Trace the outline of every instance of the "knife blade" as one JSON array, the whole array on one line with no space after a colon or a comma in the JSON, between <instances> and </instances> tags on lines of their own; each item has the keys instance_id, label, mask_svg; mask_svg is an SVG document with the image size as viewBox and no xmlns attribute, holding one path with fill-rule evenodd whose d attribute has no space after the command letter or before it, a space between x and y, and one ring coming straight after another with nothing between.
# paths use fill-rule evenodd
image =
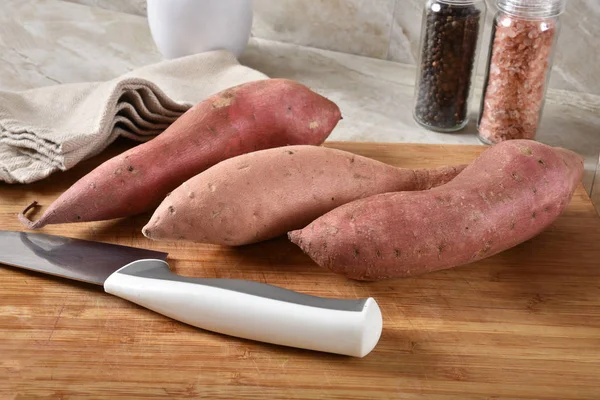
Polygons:
<instances>
[{"instance_id":1,"label":"knife blade","mask_svg":"<svg viewBox=\"0 0 600 400\"><path fill-rule=\"evenodd\" d=\"M166 260L168 254L161 252L119 245L44 234L7 231L0 231L0 263L57 276L94 284L102 286L108 277L122 266L141 259L155 259Z\"/></svg>"},{"instance_id":2,"label":"knife blade","mask_svg":"<svg viewBox=\"0 0 600 400\"><path fill-rule=\"evenodd\" d=\"M206 330L232 336L279 345L359 357L364 357L372 351L379 341L382 330L382 315L377 302L371 297L363 299L342 299L317 297L254 281L217 278L196 278L178 275L172 272L167 262L167 253L133 247L46 234L8 231L0 231L0 263L47 274L103 286L104 291L181 322Z\"/></svg>"}]
</instances>

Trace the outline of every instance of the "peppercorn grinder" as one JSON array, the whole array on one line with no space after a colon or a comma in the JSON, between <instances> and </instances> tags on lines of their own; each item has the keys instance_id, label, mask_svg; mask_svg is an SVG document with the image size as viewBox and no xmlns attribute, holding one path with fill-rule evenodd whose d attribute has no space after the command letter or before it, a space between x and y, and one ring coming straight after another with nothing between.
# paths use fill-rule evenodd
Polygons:
<instances>
[{"instance_id":1,"label":"peppercorn grinder","mask_svg":"<svg viewBox=\"0 0 600 400\"><path fill-rule=\"evenodd\" d=\"M442 132L454 132L462 129L469 123L469 102L473 92L473 84L477 70L478 55L487 9L484 0L428 0L425 5L422 17L422 27L419 48L414 98L413 116L417 123L430 130Z\"/></svg>"}]
</instances>

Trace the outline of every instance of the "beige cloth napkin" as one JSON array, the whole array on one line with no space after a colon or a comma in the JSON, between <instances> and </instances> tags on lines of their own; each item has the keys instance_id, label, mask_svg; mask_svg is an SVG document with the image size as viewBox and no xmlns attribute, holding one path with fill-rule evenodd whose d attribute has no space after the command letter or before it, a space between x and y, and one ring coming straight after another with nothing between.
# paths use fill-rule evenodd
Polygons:
<instances>
[{"instance_id":1,"label":"beige cloth napkin","mask_svg":"<svg viewBox=\"0 0 600 400\"><path fill-rule=\"evenodd\" d=\"M268 78L264 74L239 64L234 55L225 51L214 51L161 62L135 70L109 81L57 85L19 92L0 91L0 180L9 183L31 183L45 178L54 172L68 170L81 161L100 153L120 135L141 142L148 141L163 131L191 106L211 95L229 87L250 81Z\"/></svg>"}]
</instances>

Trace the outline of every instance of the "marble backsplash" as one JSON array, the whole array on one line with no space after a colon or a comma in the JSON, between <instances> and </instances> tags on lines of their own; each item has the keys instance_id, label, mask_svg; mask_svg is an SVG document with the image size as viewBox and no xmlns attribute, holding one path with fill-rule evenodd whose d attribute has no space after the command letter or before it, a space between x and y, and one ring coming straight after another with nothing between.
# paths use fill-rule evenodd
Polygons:
<instances>
[{"instance_id":1,"label":"marble backsplash","mask_svg":"<svg viewBox=\"0 0 600 400\"><path fill-rule=\"evenodd\" d=\"M600 18L600 0L570 0L562 17L562 26L557 46L553 70L551 75L550 86L554 88L600 94L600 82L597 78L597 66L600 62L600 39L600 26L597 22ZM396 6L389 45L388 59L406 63L415 63L421 26L421 14L425 0L396 0ZM484 74L493 19L496 12L495 0L486 0L487 8L487 19L484 31L479 60L478 71L480 75Z\"/></svg>"},{"instance_id":2,"label":"marble backsplash","mask_svg":"<svg viewBox=\"0 0 600 400\"><path fill-rule=\"evenodd\" d=\"M106 9L111 10L133 14L140 15L146 15L146 0L64 0L70 2L88 5Z\"/></svg>"},{"instance_id":3,"label":"marble backsplash","mask_svg":"<svg viewBox=\"0 0 600 400\"><path fill-rule=\"evenodd\" d=\"M253 36L376 58L386 59L409 64L415 63L421 26L421 14L425 0L280 0L275 2L271 0L254 0L255 14L253 30ZM600 18L600 0L570 0L562 18L563 24L558 44L550 85L555 88L600 94L600 80L596 78L597 67L600 63L600 26L597 22ZM146 11L146 0L66 0L129 13L144 15ZM483 75L492 20L495 12L495 0L486 0L488 7L487 23L482 44L478 72Z\"/></svg>"}]
</instances>

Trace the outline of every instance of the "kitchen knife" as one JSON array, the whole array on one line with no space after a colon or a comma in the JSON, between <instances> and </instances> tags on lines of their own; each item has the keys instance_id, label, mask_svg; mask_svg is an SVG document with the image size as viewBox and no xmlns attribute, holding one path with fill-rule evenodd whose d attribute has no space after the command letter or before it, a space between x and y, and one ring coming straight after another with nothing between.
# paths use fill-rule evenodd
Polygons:
<instances>
[{"instance_id":1,"label":"kitchen knife","mask_svg":"<svg viewBox=\"0 0 600 400\"><path fill-rule=\"evenodd\" d=\"M0 264L4 264L102 286L107 293L117 296L174 319L206 330L247 339L280 345L358 357L363 357L370 353L379 341L382 329L382 317L378 304L373 298L350 300L316 297L253 281L232 279L191 278L174 274L166 261L167 253L125 246L36 233L0 231Z\"/></svg>"}]
</instances>

